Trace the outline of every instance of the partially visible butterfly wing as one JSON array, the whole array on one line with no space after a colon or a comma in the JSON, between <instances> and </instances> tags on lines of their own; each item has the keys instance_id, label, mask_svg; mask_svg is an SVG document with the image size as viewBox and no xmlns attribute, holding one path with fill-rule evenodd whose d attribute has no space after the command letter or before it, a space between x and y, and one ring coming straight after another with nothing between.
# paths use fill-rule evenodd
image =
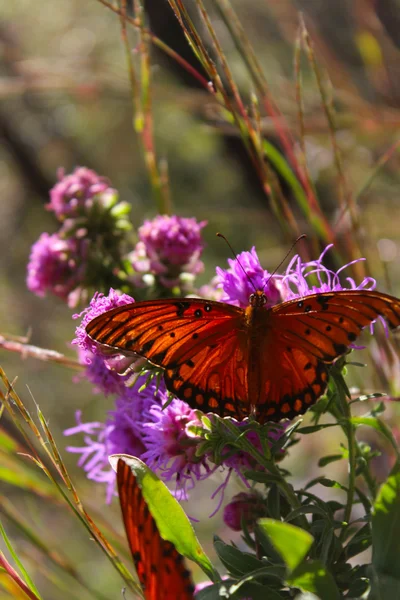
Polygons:
<instances>
[{"instance_id":1,"label":"partially visible butterfly wing","mask_svg":"<svg viewBox=\"0 0 400 600\"><path fill-rule=\"evenodd\" d=\"M172 598L179 600L193 600L194 594L194 588L190 573L185 567L184 560L171 543L162 539L159 533L155 522L149 511L136 478L131 469L123 460L119 460L117 468L117 482L121 508L128 541L140 582L141 582L146 600L168 600Z\"/></svg>"},{"instance_id":2,"label":"partially visible butterfly wing","mask_svg":"<svg viewBox=\"0 0 400 600\"><path fill-rule=\"evenodd\" d=\"M101 315L89 323L86 329L89 336L97 342L125 352L133 352L143 356L155 365L165 369L165 379L167 388L194 408L216 412L222 416L231 415L239 419L249 414L250 407L248 397L248 358L249 336L244 321L245 310L227 304L195 299L168 299L136 303L116 308Z\"/></svg>"},{"instance_id":3,"label":"partially visible butterfly wing","mask_svg":"<svg viewBox=\"0 0 400 600\"><path fill-rule=\"evenodd\" d=\"M268 420L278 421L285 417L291 418L306 411L325 391L328 379L326 366L345 353L351 343L355 341L362 329L380 316L384 317L392 330L400 325L400 301L392 296L372 291L352 290L315 294L274 306L267 318L270 332L259 340L260 356L259 371L253 376L258 379L257 388L259 392L255 408L257 418L262 422Z\"/></svg>"},{"instance_id":4,"label":"partially visible butterfly wing","mask_svg":"<svg viewBox=\"0 0 400 600\"><path fill-rule=\"evenodd\" d=\"M390 328L394 329L400 325L400 300L389 295L374 291L354 290L316 294L283 303L272 308L271 314L272 318L271 325L283 342L301 347L304 351L313 355L320 360L326 363L331 363L339 356L345 353L350 344L354 342L361 332L363 328L370 324L380 316L386 320Z\"/></svg>"}]
</instances>

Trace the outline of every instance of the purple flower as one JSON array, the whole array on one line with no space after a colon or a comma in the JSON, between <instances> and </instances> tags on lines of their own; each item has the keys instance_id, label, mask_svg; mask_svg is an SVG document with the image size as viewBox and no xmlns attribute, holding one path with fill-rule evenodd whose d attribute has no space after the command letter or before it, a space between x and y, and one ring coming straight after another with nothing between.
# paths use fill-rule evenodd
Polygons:
<instances>
[{"instance_id":1,"label":"purple flower","mask_svg":"<svg viewBox=\"0 0 400 600\"><path fill-rule=\"evenodd\" d=\"M102 393L106 396L113 394L120 394L124 392L126 386L125 385L129 378L129 375L124 376L117 370L110 368L110 359L99 354L95 354L89 351L78 348L78 358L80 363L85 366L84 372L78 374L74 379L76 383L83 379L88 380L94 385L93 393ZM128 364L131 364L131 359Z\"/></svg>"},{"instance_id":2,"label":"purple flower","mask_svg":"<svg viewBox=\"0 0 400 600\"><path fill-rule=\"evenodd\" d=\"M43 233L32 247L27 269L27 287L38 296L45 296L49 292L69 302L73 307L75 298L73 292L83 282L86 265L87 245L84 240L80 241L76 239L61 239L58 234Z\"/></svg>"},{"instance_id":3,"label":"purple flower","mask_svg":"<svg viewBox=\"0 0 400 600\"><path fill-rule=\"evenodd\" d=\"M241 492L234 496L231 501L225 506L223 516L224 523L230 528L235 531L242 531L242 522L244 521L249 532L253 531L256 521L260 518L266 515L266 508L261 496L255 491L250 492Z\"/></svg>"},{"instance_id":4,"label":"purple flower","mask_svg":"<svg viewBox=\"0 0 400 600\"><path fill-rule=\"evenodd\" d=\"M279 277L271 275L261 267L258 256L254 246L250 252L243 252L237 255L237 259L228 259L229 269L227 270L217 267L216 271L219 281L219 285L224 291L221 301L244 308L248 307L250 295L256 290L264 290L267 297L267 307L270 307L282 301Z\"/></svg>"},{"instance_id":5,"label":"purple flower","mask_svg":"<svg viewBox=\"0 0 400 600\"><path fill-rule=\"evenodd\" d=\"M143 360L131 356L127 356L113 352L109 356L102 347L91 340L86 333L86 325L97 316L113 308L133 303L134 299L129 295L120 293L111 288L107 297L100 293L95 294L88 307L78 314L72 315L75 319L83 317L81 323L76 329L76 336L72 343L77 345L79 362L85 366L85 373L77 377L76 380L85 377L94 384L96 392L102 391L105 395L118 393L122 393L130 376L125 374L133 364Z\"/></svg>"},{"instance_id":6,"label":"purple flower","mask_svg":"<svg viewBox=\"0 0 400 600\"><path fill-rule=\"evenodd\" d=\"M193 218L185 218L174 216L161 215L151 220L146 220L138 230L139 241L135 249L130 256L133 267L140 273L154 273L166 287L172 287L178 283L180 274L184 272L196 275L203 269L203 264L199 259L204 246L201 236L201 229L206 225L206 221L198 222Z\"/></svg>"},{"instance_id":7,"label":"purple flower","mask_svg":"<svg viewBox=\"0 0 400 600\"><path fill-rule=\"evenodd\" d=\"M80 349L95 353L98 351L98 346L90 339L86 333L86 327L88 323L96 317L113 308L133 303L134 299L130 296L110 288L109 294L106 296L101 293L96 293L93 297L88 307L78 314L74 314L72 318L77 319L83 317L81 323L76 329L76 336L72 343L78 345Z\"/></svg>"},{"instance_id":8,"label":"purple flower","mask_svg":"<svg viewBox=\"0 0 400 600\"><path fill-rule=\"evenodd\" d=\"M99 176L96 172L85 167L76 167L72 174L65 175L64 169L59 169L57 174L59 181L50 191L50 201L45 208L54 212L59 220L63 220L67 217L76 217L88 211L91 207L96 196L110 189L110 183L106 178Z\"/></svg>"},{"instance_id":9,"label":"purple flower","mask_svg":"<svg viewBox=\"0 0 400 600\"><path fill-rule=\"evenodd\" d=\"M339 291L349 289L366 289L373 290L376 286L376 280L370 277L366 277L358 286L352 277L346 277L347 286L341 284L340 275L343 270L355 263L366 260L362 258L354 260L338 269L336 272L326 268L323 264L323 260L327 252L332 248L333 244L331 244L326 247L317 260L304 263L298 255L294 256L286 270L286 273L280 277L282 282L282 293L284 300L289 300L309 295L315 293L321 293L331 291Z\"/></svg>"},{"instance_id":10,"label":"purple flower","mask_svg":"<svg viewBox=\"0 0 400 600\"><path fill-rule=\"evenodd\" d=\"M152 421L144 425L145 430L144 437L147 449L142 458L152 470L159 471L162 478L167 482L175 481L175 488L174 492L178 499L187 499L187 492L195 486L195 481L207 478L213 470L209 466L206 459L197 457L196 450L200 440L189 433L188 426L201 425L196 413L183 401L175 399L163 410L161 405L153 405L149 412ZM166 389L161 395L162 405L168 400Z\"/></svg>"},{"instance_id":11,"label":"purple flower","mask_svg":"<svg viewBox=\"0 0 400 600\"><path fill-rule=\"evenodd\" d=\"M68 436L78 434L83 434L83 446L66 446L68 452L80 455L78 462L78 466L83 468L89 480L107 484L107 502L109 503L115 491L115 475L108 463L108 456L113 452L113 448L108 439L112 426L107 427L106 425L100 422L94 422L82 423L81 418L81 411L77 411L76 416L77 426L64 430L64 435Z\"/></svg>"},{"instance_id":12,"label":"purple flower","mask_svg":"<svg viewBox=\"0 0 400 600\"><path fill-rule=\"evenodd\" d=\"M253 246L251 252L243 252L238 255L238 260L227 259L230 267L227 271L218 267L216 268L218 284L224 291L221 301L245 308L249 305L249 298L255 289L264 291L267 297L267 308L280 302L317 293L350 289L375 289L376 281L370 277L366 277L359 285L350 277L346 278L347 286L342 285L340 278L342 271L351 265L366 259L363 258L356 259L334 272L323 265L323 260L327 251L331 248L332 244L327 246L316 261L303 262L299 256L295 255L283 275L276 274L271 277L269 273L261 267L257 254Z\"/></svg>"},{"instance_id":13,"label":"purple flower","mask_svg":"<svg viewBox=\"0 0 400 600\"><path fill-rule=\"evenodd\" d=\"M80 413L77 414L77 426L66 430L64 435L84 434L84 445L76 447L72 446L67 447L67 451L81 455L78 463L85 471L89 479L107 484L107 498L109 502L115 490L115 474L108 462L108 455L116 453L124 453L136 456L145 462L168 483L173 484L175 495L180 498L187 498L187 491L193 487L196 480L205 478L215 470L207 465L206 460L194 456L198 440L188 433L188 424L198 424L197 415L181 400L175 400L162 412L161 407L166 401L168 396L165 386L161 384L157 393L155 383L150 383L144 390L138 391L147 379L142 375L132 388L125 388L116 401L114 410L110 412L106 423L82 423Z\"/></svg>"}]
</instances>

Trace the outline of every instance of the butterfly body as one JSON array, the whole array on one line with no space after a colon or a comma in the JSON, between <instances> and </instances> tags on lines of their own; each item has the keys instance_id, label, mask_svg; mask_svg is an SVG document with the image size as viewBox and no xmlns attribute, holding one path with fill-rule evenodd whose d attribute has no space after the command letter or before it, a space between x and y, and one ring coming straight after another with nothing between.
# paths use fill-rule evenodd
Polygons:
<instances>
[{"instance_id":1,"label":"butterfly body","mask_svg":"<svg viewBox=\"0 0 400 600\"><path fill-rule=\"evenodd\" d=\"M253 415L259 422L276 421L302 414L324 393L328 380L327 366L344 354L363 329L379 316L383 316L391 329L400 326L400 300L388 295L373 291L351 290L313 294L267 308L265 295L261 290L252 295L246 309L222 303L192 298L172 299L139 302L113 309L97 317L88 324L86 331L93 340L124 353L133 353L143 356L153 364L164 369L164 377L168 389L192 407L240 419Z\"/></svg>"}]
</instances>

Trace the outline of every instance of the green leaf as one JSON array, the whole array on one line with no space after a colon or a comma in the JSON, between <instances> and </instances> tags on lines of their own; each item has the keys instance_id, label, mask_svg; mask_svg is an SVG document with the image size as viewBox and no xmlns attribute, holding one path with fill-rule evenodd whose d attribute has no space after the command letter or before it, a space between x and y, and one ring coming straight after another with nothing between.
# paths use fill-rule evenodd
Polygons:
<instances>
[{"instance_id":1,"label":"green leaf","mask_svg":"<svg viewBox=\"0 0 400 600\"><path fill-rule=\"evenodd\" d=\"M348 560L352 557L355 556L364 551L371 545L371 531L370 524L366 523L351 539L347 544L344 551L346 560Z\"/></svg>"},{"instance_id":2,"label":"green leaf","mask_svg":"<svg viewBox=\"0 0 400 600\"><path fill-rule=\"evenodd\" d=\"M397 580L397 584L400 590L400 554L399 550L400 530L400 473L397 469L380 488L373 508L372 517L372 544L373 548L372 559L372 564L379 580L381 575L387 575L392 577Z\"/></svg>"},{"instance_id":3,"label":"green leaf","mask_svg":"<svg viewBox=\"0 0 400 600\"><path fill-rule=\"evenodd\" d=\"M281 498L279 489L277 485L273 484L270 489L268 494L267 501L267 514L271 518L276 519L280 519L281 513Z\"/></svg>"},{"instance_id":4,"label":"green leaf","mask_svg":"<svg viewBox=\"0 0 400 600\"><path fill-rule=\"evenodd\" d=\"M320 598L324 600L340 600L341 597L333 577L327 570L323 563L317 560L315 561L308 561L299 566L291 575L289 579L287 579L287 583L293 587L298 588L304 592L310 592L315 594Z\"/></svg>"},{"instance_id":5,"label":"green leaf","mask_svg":"<svg viewBox=\"0 0 400 600\"><path fill-rule=\"evenodd\" d=\"M301 515L312 514L317 514L330 521L330 514L320 506L316 506L311 504L307 504L291 511L286 517L285 521L290 521L296 518Z\"/></svg>"},{"instance_id":6,"label":"green leaf","mask_svg":"<svg viewBox=\"0 0 400 600\"><path fill-rule=\"evenodd\" d=\"M336 454L334 455L330 455L323 457L318 461L318 465L319 467L323 467L333 462L335 462L344 458L343 454Z\"/></svg>"},{"instance_id":7,"label":"green leaf","mask_svg":"<svg viewBox=\"0 0 400 600\"><path fill-rule=\"evenodd\" d=\"M0 534L3 539L6 546L23 576L22 580L33 594L39 599L41 599L41 595L40 595L38 590L29 575L19 558L7 536L7 535L0 521Z\"/></svg>"},{"instance_id":8,"label":"green leaf","mask_svg":"<svg viewBox=\"0 0 400 600\"><path fill-rule=\"evenodd\" d=\"M342 490L347 491L347 487L334 480L324 477L323 477L319 480L319 484L325 487L341 489Z\"/></svg>"},{"instance_id":9,"label":"green leaf","mask_svg":"<svg viewBox=\"0 0 400 600\"><path fill-rule=\"evenodd\" d=\"M274 566L283 568L286 573L286 568L281 556L277 551L263 528L258 525L258 522L255 529L255 535L256 541L261 547L263 552L263 556L268 559L268 561L274 564Z\"/></svg>"},{"instance_id":10,"label":"green leaf","mask_svg":"<svg viewBox=\"0 0 400 600\"><path fill-rule=\"evenodd\" d=\"M300 428L296 431L298 432L296 433L309 434L328 428L338 426L338 423L330 423L326 424L321 424L312 426L308 426Z\"/></svg>"},{"instance_id":11,"label":"green leaf","mask_svg":"<svg viewBox=\"0 0 400 600\"><path fill-rule=\"evenodd\" d=\"M400 600L400 589L399 580L383 573L378 574L372 568L371 587L370 592L368 596L368 600Z\"/></svg>"},{"instance_id":12,"label":"green leaf","mask_svg":"<svg viewBox=\"0 0 400 600\"><path fill-rule=\"evenodd\" d=\"M196 536L192 526L183 509L162 481L139 459L125 454L116 454L109 457L110 462L115 471L119 459L123 460L131 469L136 476L149 510L155 521L160 534L163 539L171 542L179 553L196 562L210 578L213 581L218 581L219 575L214 569L210 560L202 548Z\"/></svg>"},{"instance_id":13,"label":"green leaf","mask_svg":"<svg viewBox=\"0 0 400 600\"><path fill-rule=\"evenodd\" d=\"M258 471L248 470L243 473L246 478L260 483L271 484L276 483L281 481L281 477L276 475L264 473Z\"/></svg>"},{"instance_id":14,"label":"green leaf","mask_svg":"<svg viewBox=\"0 0 400 600\"><path fill-rule=\"evenodd\" d=\"M313 537L307 532L302 529L290 524L270 519L259 519L258 525L268 536L274 547L281 556L290 571L294 570L306 556L313 542Z\"/></svg>"},{"instance_id":15,"label":"green leaf","mask_svg":"<svg viewBox=\"0 0 400 600\"><path fill-rule=\"evenodd\" d=\"M248 553L245 553L233 546L227 544L216 535L214 538L214 547L221 561L231 574L235 576L241 576L247 574L251 571L260 569L263 565L263 563L253 555Z\"/></svg>"},{"instance_id":16,"label":"green leaf","mask_svg":"<svg viewBox=\"0 0 400 600\"><path fill-rule=\"evenodd\" d=\"M394 450L397 458L397 462L400 463L400 454L397 443L391 431L384 422L374 416L372 417L353 417L349 420L355 425L362 425L369 426L373 428L385 437L385 438L390 444Z\"/></svg>"},{"instance_id":17,"label":"green leaf","mask_svg":"<svg viewBox=\"0 0 400 600\"><path fill-rule=\"evenodd\" d=\"M281 600L286 597L266 586L263 586L248 582L240 586L240 590L236 591L236 582L230 578L220 583L213 584L196 593L196 600L221 600L221 598L229 598L233 600L243 600L246 598L253 600Z\"/></svg>"}]
</instances>

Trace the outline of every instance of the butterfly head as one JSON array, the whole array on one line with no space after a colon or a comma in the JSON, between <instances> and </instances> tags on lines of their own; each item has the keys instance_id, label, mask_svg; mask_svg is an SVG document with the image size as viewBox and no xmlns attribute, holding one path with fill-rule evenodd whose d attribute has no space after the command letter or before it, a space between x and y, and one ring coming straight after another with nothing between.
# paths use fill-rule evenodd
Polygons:
<instances>
[{"instance_id":1,"label":"butterfly head","mask_svg":"<svg viewBox=\"0 0 400 600\"><path fill-rule=\"evenodd\" d=\"M256 308L260 308L264 307L267 303L267 297L264 291L258 290L254 292L256 293L252 293L249 298L249 303L251 307Z\"/></svg>"}]
</instances>

